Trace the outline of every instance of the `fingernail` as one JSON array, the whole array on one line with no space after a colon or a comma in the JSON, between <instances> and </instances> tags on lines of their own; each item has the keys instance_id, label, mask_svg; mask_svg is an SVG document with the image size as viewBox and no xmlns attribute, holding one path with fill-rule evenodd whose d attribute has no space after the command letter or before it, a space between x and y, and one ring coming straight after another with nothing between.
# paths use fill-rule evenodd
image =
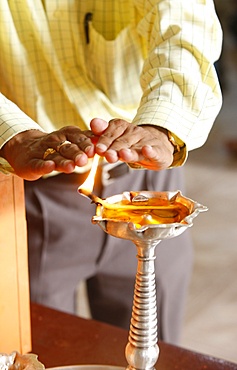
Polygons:
<instances>
[{"instance_id":1,"label":"fingernail","mask_svg":"<svg viewBox=\"0 0 237 370\"><path fill-rule=\"evenodd\" d=\"M87 163L88 158L87 157L85 154L86 153L81 153L83 154L78 154L75 158L75 163L76 165L81 167L82 166L86 165Z\"/></svg>"},{"instance_id":2,"label":"fingernail","mask_svg":"<svg viewBox=\"0 0 237 370\"><path fill-rule=\"evenodd\" d=\"M90 145L88 146L84 149L84 152L87 153L91 150L92 146Z\"/></svg>"},{"instance_id":3,"label":"fingernail","mask_svg":"<svg viewBox=\"0 0 237 370\"><path fill-rule=\"evenodd\" d=\"M97 144L96 146L96 150L97 148L100 152L104 152L108 150L106 149L108 149L106 145L102 144Z\"/></svg>"}]
</instances>

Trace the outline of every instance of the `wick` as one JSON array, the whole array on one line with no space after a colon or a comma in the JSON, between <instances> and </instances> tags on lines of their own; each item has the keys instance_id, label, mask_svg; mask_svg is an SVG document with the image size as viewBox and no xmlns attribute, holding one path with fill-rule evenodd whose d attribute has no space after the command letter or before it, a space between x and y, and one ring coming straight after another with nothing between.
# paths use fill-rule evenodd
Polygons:
<instances>
[{"instance_id":1,"label":"wick","mask_svg":"<svg viewBox=\"0 0 237 370\"><path fill-rule=\"evenodd\" d=\"M83 188L79 188L78 191L80 194L90 199L91 199L91 201L97 204L99 204L104 205L105 201L93 193L88 189Z\"/></svg>"}]
</instances>

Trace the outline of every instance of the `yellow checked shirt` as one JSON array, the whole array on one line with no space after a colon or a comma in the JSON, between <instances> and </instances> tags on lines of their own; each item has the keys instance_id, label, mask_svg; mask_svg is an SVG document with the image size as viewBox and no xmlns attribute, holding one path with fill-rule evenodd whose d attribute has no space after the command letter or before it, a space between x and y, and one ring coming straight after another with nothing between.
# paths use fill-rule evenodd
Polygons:
<instances>
[{"instance_id":1,"label":"yellow checked shirt","mask_svg":"<svg viewBox=\"0 0 237 370\"><path fill-rule=\"evenodd\" d=\"M188 151L198 147L205 142L222 103L220 89L213 64L220 55L222 40L222 33L212 0L55 0L0 0L0 109L0 147L14 135L24 130L38 128L48 132L66 125L77 125L82 129L88 128L91 118L98 117L108 120L116 117L125 119L137 125L145 124L162 126L173 133L186 144Z\"/></svg>"}]
</instances>

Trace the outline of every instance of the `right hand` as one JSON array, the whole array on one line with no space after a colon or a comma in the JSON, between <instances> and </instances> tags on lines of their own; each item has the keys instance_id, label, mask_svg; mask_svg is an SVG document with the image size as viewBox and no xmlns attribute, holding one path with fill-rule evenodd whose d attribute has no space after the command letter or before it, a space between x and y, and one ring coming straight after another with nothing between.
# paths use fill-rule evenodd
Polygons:
<instances>
[{"instance_id":1,"label":"right hand","mask_svg":"<svg viewBox=\"0 0 237 370\"><path fill-rule=\"evenodd\" d=\"M36 180L42 176L48 174L54 170L66 173L72 173L76 166L82 167L86 165L88 161L88 158L92 158L94 155L94 144L92 143L93 135L91 131L83 131L76 127L72 126L67 126L59 130L48 134L47 134L37 130L30 130L22 132L16 135L7 142L0 151L0 155L8 161L13 168L16 175L30 181ZM44 153L49 148L55 149L55 153L48 155L46 159L43 159ZM70 141L72 144L67 144L60 147L59 151L56 151L58 145L65 141Z\"/></svg>"}]
</instances>

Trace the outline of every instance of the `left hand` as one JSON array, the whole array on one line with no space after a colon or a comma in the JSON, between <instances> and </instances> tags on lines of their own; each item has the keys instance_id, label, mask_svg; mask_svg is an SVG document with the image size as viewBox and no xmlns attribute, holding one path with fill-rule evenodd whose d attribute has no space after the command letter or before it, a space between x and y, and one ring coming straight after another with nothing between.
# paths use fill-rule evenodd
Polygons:
<instances>
[{"instance_id":1,"label":"left hand","mask_svg":"<svg viewBox=\"0 0 237 370\"><path fill-rule=\"evenodd\" d=\"M91 129L93 133L99 137L95 149L98 154L105 157L108 162L113 163L119 160L152 170L160 170L168 168L172 164L174 147L169 140L165 129L153 126L136 126L133 124L121 119L114 119L108 122L98 118L94 118L91 122Z\"/></svg>"}]
</instances>

